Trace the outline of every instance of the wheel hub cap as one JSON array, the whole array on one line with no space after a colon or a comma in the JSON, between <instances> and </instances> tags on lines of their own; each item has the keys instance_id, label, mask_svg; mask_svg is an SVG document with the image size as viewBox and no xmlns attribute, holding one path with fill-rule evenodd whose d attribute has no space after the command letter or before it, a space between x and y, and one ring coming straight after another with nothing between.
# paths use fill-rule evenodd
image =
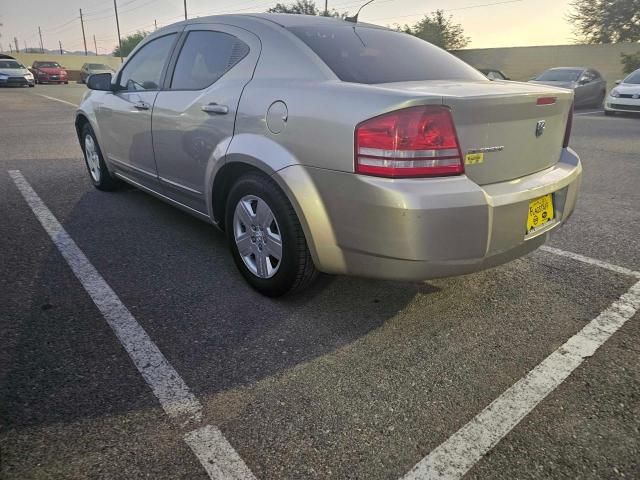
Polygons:
<instances>
[{"instance_id":1,"label":"wheel hub cap","mask_svg":"<svg viewBox=\"0 0 640 480\"><path fill-rule=\"evenodd\" d=\"M99 182L101 174L99 157L95 143L91 135L86 135L85 140L85 156L89 170L91 176L95 182Z\"/></svg>"},{"instance_id":2,"label":"wheel hub cap","mask_svg":"<svg viewBox=\"0 0 640 480\"><path fill-rule=\"evenodd\" d=\"M267 203L257 196L248 195L241 198L235 208L233 220L234 238L240 255L246 267L255 275L260 278L272 278L279 269L282 258L282 239L280 229L273 213Z\"/></svg>"}]
</instances>

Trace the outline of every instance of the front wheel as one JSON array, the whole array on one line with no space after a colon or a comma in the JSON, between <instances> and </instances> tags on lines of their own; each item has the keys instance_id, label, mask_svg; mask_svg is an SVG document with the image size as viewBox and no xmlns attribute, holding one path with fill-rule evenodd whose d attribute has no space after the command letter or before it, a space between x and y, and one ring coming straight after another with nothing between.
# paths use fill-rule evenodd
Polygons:
<instances>
[{"instance_id":1,"label":"front wheel","mask_svg":"<svg viewBox=\"0 0 640 480\"><path fill-rule=\"evenodd\" d=\"M85 161L91 181L97 189L105 191L111 191L116 189L122 184L119 180L111 176L105 164L94 131L87 122L82 129L82 148L84 153Z\"/></svg>"},{"instance_id":2,"label":"front wheel","mask_svg":"<svg viewBox=\"0 0 640 480\"><path fill-rule=\"evenodd\" d=\"M310 285L317 276L317 272L309 251L303 231L294 209L287 198L273 180L259 173L250 173L240 178L232 187L227 200L225 227L232 254L237 267L250 285L265 296L275 297L302 290Z\"/></svg>"}]
</instances>

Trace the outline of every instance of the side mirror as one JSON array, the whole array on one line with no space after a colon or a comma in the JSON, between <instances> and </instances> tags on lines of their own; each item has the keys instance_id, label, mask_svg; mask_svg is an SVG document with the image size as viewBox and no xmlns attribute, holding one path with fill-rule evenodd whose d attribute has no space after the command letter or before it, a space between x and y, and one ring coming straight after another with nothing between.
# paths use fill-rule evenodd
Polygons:
<instances>
[{"instance_id":1,"label":"side mirror","mask_svg":"<svg viewBox=\"0 0 640 480\"><path fill-rule=\"evenodd\" d=\"M112 80L112 73L101 73L97 74L90 75L87 81L87 87L92 90L105 91L112 91L113 89L111 84Z\"/></svg>"},{"instance_id":2,"label":"side mirror","mask_svg":"<svg viewBox=\"0 0 640 480\"><path fill-rule=\"evenodd\" d=\"M578 82L579 85L585 85L591 82L590 81L590 80L586 78L581 78Z\"/></svg>"},{"instance_id":3,"label":"side mirror","mask_svg":"<svg viewBox=\"0 0 640 480\"><path fill-rule=\"evenodd\" d=\"M615 83L617 85L621 84L622 82L622 80L616 80Z\"/></svg>"}]
</instances>

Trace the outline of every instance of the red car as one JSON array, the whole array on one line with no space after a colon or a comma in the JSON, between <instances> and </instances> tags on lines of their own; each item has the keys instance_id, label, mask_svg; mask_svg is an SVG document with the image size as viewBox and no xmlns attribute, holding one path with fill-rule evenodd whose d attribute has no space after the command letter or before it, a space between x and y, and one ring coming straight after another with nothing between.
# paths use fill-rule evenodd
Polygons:
<instances>
[{"instance_id":1,"label":"red car","mask_svg":"<svg viewBox=\"0 0 640 480\"><path fill-rule=\"evenodd\" d=\"M61 83L68 84L68 78L66 70L56 62L52 61L34 61L31 70L34 76L35 82L40 84L43 83Z\"/></svg>"}]
</instances>

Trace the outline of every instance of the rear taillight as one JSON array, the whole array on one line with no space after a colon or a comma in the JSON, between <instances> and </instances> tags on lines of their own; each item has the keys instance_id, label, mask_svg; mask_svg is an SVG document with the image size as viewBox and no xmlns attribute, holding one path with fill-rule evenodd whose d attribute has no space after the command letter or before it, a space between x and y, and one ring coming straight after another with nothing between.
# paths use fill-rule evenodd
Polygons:
<instances>
[{"instance_id":1,"label":"rear taillight","mask_svg":"<svg viewBox=\"0 0 640 480\"><path fill-rule=\"evenodd\" d=\"M566 126L564 139L563 142L563 148L567 148L569 145L570 138L571 134L573 118L574 105L572 104L569 112Z\"/></svg>"},{"instance_id":2,"label":"rear taillight","mask_svg":"<svg viewBox=\"0 0 640 480\"><path fill-rule=\"evenodd\" d=\"M355 129L355 171L362 174L394 178L458 175L464 172L464 168L458 140L450 110L442 106L417 106L394 111L362 122Z\"/></svg>"}]
</instances>

